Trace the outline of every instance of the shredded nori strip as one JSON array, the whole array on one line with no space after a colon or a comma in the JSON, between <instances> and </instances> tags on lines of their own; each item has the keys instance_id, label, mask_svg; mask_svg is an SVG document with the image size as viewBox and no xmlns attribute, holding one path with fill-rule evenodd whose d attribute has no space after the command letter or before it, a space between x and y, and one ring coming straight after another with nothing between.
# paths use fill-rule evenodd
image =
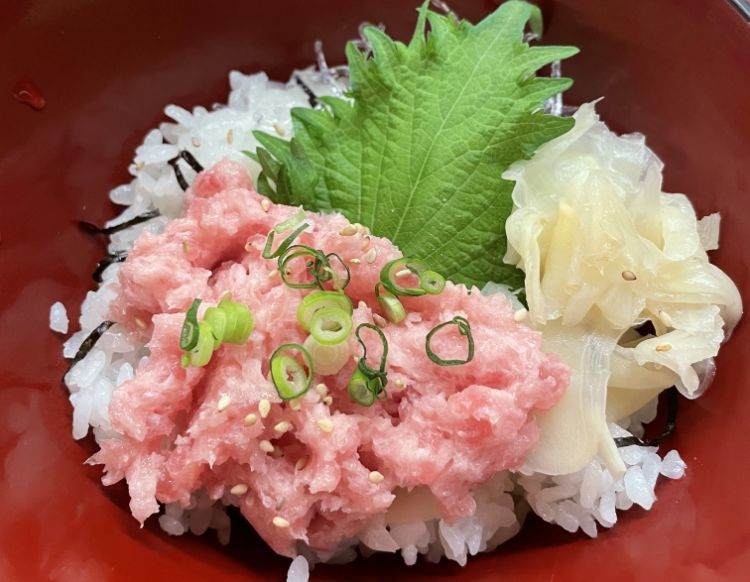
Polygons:
<instances>
[{"instance_id":1,"label":"shredded nori strip","mask_svg":"<svg viewBox=\"0 0 750 582\"><path fill-rule=\"evenodd\" d=\"M308 97L308 101L311 107L315 108L318 104L318 98L312 90L299 76L300 75L295 75L295 79L296 83L300 86Z\"/></svg>"},{"instance_id":2,"label":"shredded nori strip","mask_svg":"<svg viewBox=\"0 0 750 582\"><path fill-rule=\"evenodd\" d=\"M71 367L83 359L89 352L100 338L115 322L111 321L104 321L92 331L89 335L81 344L76 354L71 362Z\"/></svg>"},{"instance_id":3,"label":"shredded nori strip","mask_svg":"<svg viewBox=\"0 0 750 582\"><path fill-rule=\"evenodd\" d=\"M186 150L182 150L178 155L168 161L168 163L172 168L175 174L176 180L183 191L186 191L190 186L183 174L178 164L179 159L183 159L196 173L200 173L204 168L190 152Z\"/></svg>"},{"instance_id":4,"label":"shredded nori strip","mask_svg":"<svg viewBox=\"0 0 750 582\"><path fill-rule=\"evenodd\" d=\"M150 210L129 220L110 227L99 227L91 223L84 221L79 221L78 224L84 231L90 234L97 235L101 234L108 235L115 233L130 227L152 219L161 215L158 210L154 209L155 210Z\"/></svg>"},{"instance_id":5,"label":"shredded nori strip","mask_svg":"<svg viewBox=\"0 0 750 582\"><path fill-rule=\"evenodd\" d=\"M664 429L660 435L652 439L641 439L635 436L614 438L614 441L617 447L623 447L632 445L649 446L658 446L664 440L673 434L676 428L676 421L678 409L678 391L673 387L665 392L665 396L667 407L667 416Z\"/></svg>"},{"instance_id":6,"label":"shredded nori strip","mask_svg":"<svg viewBox=\"0 0 750 582\"><path fill-rule=\"evenodd\" d=\"M123 262L127 257L127 251L117 251L107 255L97 263L97 265L92 275L95 282L102 282L102 274L106 268L115 263Z\"/></svg>"}]
</instances>

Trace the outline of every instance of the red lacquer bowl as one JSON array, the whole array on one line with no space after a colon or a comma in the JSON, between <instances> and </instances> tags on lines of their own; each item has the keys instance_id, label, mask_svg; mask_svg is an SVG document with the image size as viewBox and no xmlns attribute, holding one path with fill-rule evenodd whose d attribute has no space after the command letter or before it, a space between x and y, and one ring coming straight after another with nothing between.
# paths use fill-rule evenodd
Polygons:
<instances>
[{"instance_id":1,"label":"red lacquer bowl","mask_svg":"<svg viewBox=\"0 0 750 582\"><path fill-rule=\"evenodd\" d=\"M392 34L405 39L413 27L415 0L365 2L306 0L193 2L173 0L85 1L47 2L20 0L5 2L0 13L0 451L0 581L282 580L289 562L276 556L245 526L237 525L231 546L221 548L210 536L169 538L152 523L142 530L129 514L124 486L102 488L98 469L81 464L95 450L91 439L76 443L70 436L71 411L60 380L66 367L60 356L61 339L46 328L49 304L59 299L72 308L91 285L90 272L104 248L72 226L77 218L100 223L115 213L105 197L110 188L129 179L125 169L145 131L159 122L164 104L209 104L226 98L228 70L263 71L285 80L292 68L311 62L313 40L322 37L330 60L341 60L343 43L355 35L360 21L384 22ZM666 190L689 193L700 213L719 210L723 215L721 248L714 257L748 296L750 245L750 26L730 3L717 0L641 0L637 2L564 0L542 3L550 42L578 44L582 52L564 67L577 83L566 98L573 103L605 96L598 109L615 130L641 131L666 163ZM594 540L533 521L518 538L494 553L474 558L464 570L450 563L405 568L396 557L378 557L342 566L318 566L314 580L428 579L503 580L682 580L750 579L750 328L742 323L721 354L716 382L703 398L683 406L677 433L666 446L678 448L689 465L685 480L660 483L656 507L648 513L635 509ZM47 102L39 112L11 97L17 82L34 82ZM461 15L476 20L495 7L493 1L454 2Z\"/></svg>"}]
</instances>

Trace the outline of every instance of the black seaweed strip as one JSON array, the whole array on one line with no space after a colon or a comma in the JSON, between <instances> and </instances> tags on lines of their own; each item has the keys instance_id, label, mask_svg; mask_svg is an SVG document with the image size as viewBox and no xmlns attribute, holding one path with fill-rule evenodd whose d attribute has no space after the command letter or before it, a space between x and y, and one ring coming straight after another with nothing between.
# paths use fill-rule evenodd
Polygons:
<instances>
[{"instance_id":1,"label":"black seaweed strip","mask_svg":"<svg viewBox=\"0 0 750 582\"><path fill-rule=\"evenodd\" d=\"M112 264L122 262L127 258L127 251L117 251L117 252L108 254L98 262L96 268L92 274L94 281L101 282L102 278L102 274L105 269Z\"/></svg>"},{"instance_id":2,"label":"black seaweed strip","mask_svg":"<svg viewBox=\"0 0 750 582\"><path fill-rule=\"evenodd\" d=\"M182 150L179 155L187 162L194 171L198 173L203 172L204 168L190 152L186 150Z\"/></svg>"},{"instance_id":3,"label":"black seaweed strip","mask_svg":"<svg viewBox=\"0 0 750 582\"><path fill-rule=\"evenodd\" d=\"M676 422L678 410L678 392L674 387L665 392L665 397L667 405L667 416L664 429L660 435L652 439L644 440L634 436L614 438L617 447L621 447L633 445L648 446L658 446L664 440L673 434L676 428Z\"/></svg>"},{"instance_id":4,"label":"black seaweed strip","mask_svg":"<svg viewBox=\"0 0 750 582\"><path fill-rule=\"evenodd\" d=\"M189 188L189 184L185 178L178 164L180 157L179 155L167 161L172 168L175 174L176 179L181 189L185 191Z\"/></svg>"},{"instance_id":5,"label":"black seaweed strip","mask_svg":"<svg viewBox=\"0 0 750 582\"><path fill-rule=\"evenodd\" d=\"M309 86L297 75L295 75L295 79L296 83L300 86L307 95L309 104L314 108L318 106L318 98Z\"/></svg>"},{"instance_id":6,"label":"black seaweed strip","mask_svg":"<svg viewBox=\"0 0 750 582\"><path fill-rule=\"evenodd\" d=\"M110 227L99 227L91 223L83 221L78 222L79 227L89 234L97 235L102 234L109 235L120 231L130 227L152 219L159 216L160 212L157 209L148 211L129 220Z\"/></svg>"},{"instance_id":7,"label":"black seaweed strip","mask_svg":"<svg viewBox=\"0 0 750 582\"><path fill-rule=\"evenodd\" d=\"M115 323L111 321L104 321L92 331L86 339L82 343L71 363L71 367L86 357L86 356L102 335Z\"/></svg>"}]
</instances>

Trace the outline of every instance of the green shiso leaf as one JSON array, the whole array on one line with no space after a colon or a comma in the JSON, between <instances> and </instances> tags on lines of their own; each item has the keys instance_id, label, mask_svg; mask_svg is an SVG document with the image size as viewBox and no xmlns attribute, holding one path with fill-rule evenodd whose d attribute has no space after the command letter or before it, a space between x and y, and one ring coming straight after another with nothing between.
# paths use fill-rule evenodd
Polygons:
<instances>
[{"instance_id":1,"label":"green shiso leaf","mask_svg":"<svg viewBox=\"0 0 750 582\"><path fill-rule=\"evenodd\" d=\"M571 86L571 80L535 77L536 70L551 62L576 54L575 47L543 46L529 47L522 39L527 22L537 33L541 27L540 9L522 1L510 0L476 25L430 11L426 3L421 7L415 32L408 45L395 41L373 26L364 31L373 53L369 56L350 43L346 50L351 82L351 101L332 97L320 98L323 109L293 109L294 138L289 142L259 132L255 134L266 151L257 152L263 168L262 184L267 193L273 180L272 199L318 211L335 210L397 244L405 256L418 257L451 280L481 287L490 280L517 288L523 285L522 273L501 261L506 249L505 221L512 208L512 183L500 177L513 161L529 158L539 146L571 129L574 120L541 113L543 100Z\"/></svg>"}]
</instances>

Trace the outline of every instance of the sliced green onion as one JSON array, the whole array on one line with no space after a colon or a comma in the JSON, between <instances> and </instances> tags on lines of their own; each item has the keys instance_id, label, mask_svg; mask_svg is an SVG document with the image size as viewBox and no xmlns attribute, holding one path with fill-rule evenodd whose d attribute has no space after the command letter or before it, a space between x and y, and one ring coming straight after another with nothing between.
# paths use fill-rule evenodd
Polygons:
<instances>
[{"instance_id":1,"label":"sliced green onion","mask_svg":"<svg viewBox=\"0 0 750 582\"><path fill-rule=\"evenodd\" d=\"M314 366L311 356L302 345L294 343L287 343L279 346L271 355L270 362L271 378L280 397L285 400L290 400L301 396L308 391L312 383L314 372ZM302 358L307 369L294 357L286 353L297 351Z\"/></svg>"},{"instance_id":2,"label":"sliced green onion","mask_svg":"<svg viewBox=\"0 0 750 582\"><path fill-rule=\"evenodd\" d=\"M376 284L375 290L375 294L379 304L386 318L393 323L399 323L405 319L406 313L401 301L393 294L385 288L383 284L380 282Z\"/></svg>"},{"instance_id":3,"label":"sliced green onion","mask_svg":"<svg viewBox=\"0 0 750 582\"><path fill-rule=\"evenodd\" d=\"M273 230L277 233L280 234L290 229L295 227L304 221L306 214L304 210L300 209L298 213L289 218L275 226Z\"/></svg>"},{"instance_id":4,"label":"sliced green onion","mask_svg":"<svg viewBox=\"0 0 750 582\"><path fill-rule=\"evenodd\" d=\"M189 357L189 365L197 367L205 366L211 359L214 349L214 337L210 325L203 321L198 324L199 335L197 343L192 350L188 351ZM183 366L186 361L183 357Z\"/></svg>"},{"instance_id":5,"label":"sliced green onion","mask_svg":"<svg viewBox=\"0 0 750 582\"><path fill-rule=\"evenodd\" d=\"M271 250L273 245L274 237L277 232L276 229L278 226L269 232L262 254L263 259L271 259L279 257L285 254L299 234L305 230L309 225L305 223L301 225L285 239L281 242L275 251Z\"/></svg>"},{"instance_id":6,"label":"sliced green onion","mask_svg":"<svg viewBox=\"0 0 750 582\"><path fill-rule=\"evenodd\" d=\"M186 313L185 319L181 330L179 343L180 349L187 351L192 349L197 345L199 337L199 331L198 327L197 314L201 301L200 299L195 299Z\"/></svg>"},{"instance_id":7,"label":"sliced green onion","mask_svg":"<svg viewBox=\"0 0 750 582\"><path fill-rule=\"evenodd\" d=\"M357 367L350 380L348 389L350 395L355 402L369 407L380 395L385 393L385 388L387 384L387 375L385 371L388 352L388 345L386 337L380 328L372 324L362 323L357 327L355 334L363 350L363 355L359 358ZM383 345L383 350L378 368L372 368L367 363L367 348L360 334L363 328L371 329L377 333ZM371 397L362 393L362 386L371 393Z\"/></svg>"},{"instance_id":8,"label":"sliced green onion","mask_svg":"<svg viewBox=\"0 0 750 582\"><path fill-rule=\"evenodd\" d=\"M343 310L337 307L329 307L317 310L311 321L310 328L311 335L320 343L324 345L335 345L343 342L348 338L352 328L352 320L350 315Z\"/></svg>"},{"instance_id":9,"label":"sliced green onion","mask_svg":"<svg viewBox=\"0 0 750 582\"><path fill-rule=\"evenodd\" d=\"M279 257L278 264L278 268L283 282L289 287L299 289L307 289L321 287L319 280L320 264L326 261L325 256L322 252L305 245L295 245L288 248L283 255ZM311 279L306 281L296 281L290 278L291 272L290 266L294 261L306 257L310 257L306 262L306 267L305 272L311 276Z\"/></svg>"},{"instance_id":10,"label":"sliced green onion","mask_svg":"<svg viewBox=\"0 0 750 582\"><path fill-rule=\"evenodd\" d=\"M324 291L316 291L304 297L297 309L297 321L304 330L310 332L310 324L315 313L321 309L331 307L337 307L344 310L350 316L353 312L353 308L351 302L347 296L340 292Z\"/></svg>"},{"instance_id":11,"label":"sliced green onion","mask_svg":"<svg viewBox=\"0 0 750 582\"><path fill-rule=\"evenodd\" d=\"M358 367L353 374L348 384L348 393L353 401L363 406L371 406L376 400L376 393L370 388L369 379Z\"/></svg>"},{"instance_id":12,"label":"sliced green onion","mask_svg":"<svg viewBox=\"0 0 750 582\"><path fill-rule=\"evenodd\" d=\"M417 276L421 279L421 273L427 269L422 262L402 257L388 262L382 269L380 275L380 279L385 288L392 293L396 295L418 296L423 295L427 292L420 287L405 287L396 282L403 272L405 271Z\"/></svg>"},{"instance_id":13,"label":"sliced green onion","mask_svg":"<svg viewBox=\"0 0 750 582\"><path fill-rule=\"evenodd\" d=\"M427 356L435 363L442 366L448 366L461 365L470 362L474 356L474 342L469 321L465 318L460 316L456 316L452 320L444 322L434 327L426 336L425 345ZM433 352L430 345L432 337L440 330L449 325L456 325L460 334L467 338L467 356L464 360L454 359L443 359Z\"/></svg>"},{"instance_id":14,"label":"sliced green onion","mask_svg":"<svg viewBox=\"0 0 750 582\"><path fill-rule=\"evenodd\" d=\"M420 277L420 286L426 293L435 295L442 292L446 284L445 279L443 276L436 272L431 270L425 270Z\"/></svg>"},{"instance_id":15,"label":"sliced green onion","mask_svg":"<svg viewBox=\"0 0 750 582\"><path fill-rule=\"evenodd\" d=\"M226 317L226 324L223 335L222 341L226 343L239 344L244 344L247 340L252 332L253 328L253 319L252 314L248 308L243 304L225 298L220 301L218 308L223 311Z\"/></svg>"},{"instance_id":16,"label":"sliced green onion","mask_svg":"<svg viewBox=\"0 0 750 582\"><path fill-rule=\"evenodd\" d=\"M322 282L330 281L334 290L341 291L347 287L351 279L350 269L339 255L335 253L330 253L325 256L325 261L319 263L319 274L316 278L320 287L323 288ZM331 259L335 259L343 269L343 276L332 266Z\"/></svg>"},{"instance_id":17,"label":"sliced green onion","mask_svg":"<svg viewBox=\"0 0 750 582\"><path fill-rule=\"evenodd\" d=\"M224 339L227 325L227 315L226 311L217 307L209 307L205 312L203 320L204 321L209 324L215 339L215 347L219 347Z\"/></svg>"},{"instance_id":18,"label":"sliced green onion","mask_svg":"<svg viewBox=\"0 0 750 582\"><path fill-rule=\"evenodd\" d=\"M333 345L326 345L319 343L311 334L305 341L303 346L309 353L312 359L316 373L322 375L330 375L337 374L348 363L351 356L351 350L349 342L344 342Z\"/></svg>"}]
</instances>

